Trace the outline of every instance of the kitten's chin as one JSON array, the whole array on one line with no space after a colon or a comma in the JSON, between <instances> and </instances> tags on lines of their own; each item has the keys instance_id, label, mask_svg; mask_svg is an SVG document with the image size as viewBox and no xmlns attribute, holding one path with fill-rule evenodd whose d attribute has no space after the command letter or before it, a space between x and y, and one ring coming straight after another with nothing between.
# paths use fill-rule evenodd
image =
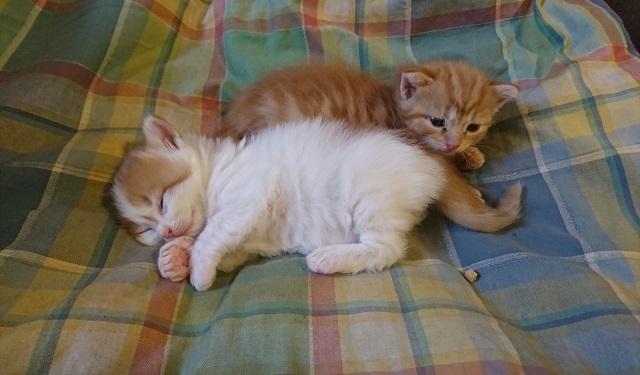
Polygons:
<instances>
[{"instance_id":1,"label":"kitten's chin","mask_svg":"<svg viewBox=\"0 0 640 375\"><path fill-rule=\"evenodd\" d=\"M427 137L423 137L423 143L433 150L446 156L453 156L461 153L465 151L468 147L458 147L454 149L450 149L443 144Z\"/></svg>"},{"instance_id":2,"label":"kitten's chin","mask_svg":"<svg viewBox=\"0 0 640 375\"><path fill-rule=\"evenodd\" d=\"M199 235L202 230L202 223L198 223L194 221L194 223L193 221L187 230L186 230L184 235L195 238Z\"/></svg>"},{"instance_id":3,"label":"kitten's chin","mask_svg":"<svg viewBox=\"0 0 640 375\"><path fill-rule=\"evenodd\" d=\"M195 237L198 233L198 231L194 228L192 224L190 224L183 228L175 234L175 238L185 236L191 237Z\"/></svg>"},{"instance_id":4,"label":"kitten's chin","mask_svg":"<svg viewBox=\"0 0 640 375\"><path fill-rule=\"evenodd\" d=\"M423 137L423 143L433 150L438 152L444 155L449 156L454 154L458 151L456 150L449 150L443 145L442 144L427 137Z\"/></svg>"}]
</instances>

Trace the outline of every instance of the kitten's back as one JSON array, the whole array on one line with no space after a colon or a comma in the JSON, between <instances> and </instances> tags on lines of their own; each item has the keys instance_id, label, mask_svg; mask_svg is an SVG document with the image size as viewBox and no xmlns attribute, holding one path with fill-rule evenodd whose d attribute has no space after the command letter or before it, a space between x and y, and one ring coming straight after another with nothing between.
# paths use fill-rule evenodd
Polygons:
<instances>
[{"instance_id":1,"label":"kitten's back","mask_svg":"<svg viewBox=\"0 0 640 375\"><path fill-rule=\"evenodd\" d=\"M319 116L329 119L348 119L351 124L359 124L358 126L388 125L389 118L396 118L393 89L378 79L359 70L343 64L327 65L312 64L287 68L271 73L244 91L231 105L224 118L218 134L222 136L233 136L238 138L261 129L268 123L274 123L301 120L307 118Z\"/></svg>"}]
</instances>

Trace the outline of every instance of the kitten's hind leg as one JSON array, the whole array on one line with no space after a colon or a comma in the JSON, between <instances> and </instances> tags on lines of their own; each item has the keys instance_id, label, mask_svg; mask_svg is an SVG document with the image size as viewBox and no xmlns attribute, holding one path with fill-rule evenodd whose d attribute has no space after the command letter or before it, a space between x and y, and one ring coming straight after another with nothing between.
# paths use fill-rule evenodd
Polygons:
<instances>
[{"instance_id":1,"label":"kitten's hind leg","mask_svg":"<svg viewBox=\"0 0 640 375\"><path fill-rule=\"evenodd\" d=\"M308 268L313 272L324 274L345 273L357 273L363 271L379 271L392 265L396 262L403 256L406 245L406 241L401 233L397 232L389 232L385 233L377 232L369 232L360 236L360 243L332 245L317 248L306 256Z\"/></svg>"},{"instance_id":2,"label":"kitten's hind leg","mask_svg":"<svg viewBox=\"0 0 640 375\"><path fill-rule=\"evenodd\" d=\"M175 282L184 280L189 274L189 252L194 242L194 238L184 236L172 240L168 242L160 248L157 264L158 264L158 269L162 277Z\"/></svg>"}]
</instances>

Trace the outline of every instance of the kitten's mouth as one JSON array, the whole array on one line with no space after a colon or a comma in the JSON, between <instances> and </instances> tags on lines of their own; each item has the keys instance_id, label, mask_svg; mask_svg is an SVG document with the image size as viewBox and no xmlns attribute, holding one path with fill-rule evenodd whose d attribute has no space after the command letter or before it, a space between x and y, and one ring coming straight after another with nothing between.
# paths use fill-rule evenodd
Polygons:
<instances>
[{"instance_id":1,"label":"kitten's mouth","mask_svg":"<svg viewBox=\"0 0 640 375\"><path fill-rule=\"evenodd\" d=\"M424 142L431 148L436 151L446 156L451 156L462 153L468 148L460 144L455 145L451 145L444 143L438 142L428 138L424 138Z\"/></svg>"},{"instance_id":2,"label":"kitten's mouth","mask_svg":"<svg viewBox=\"0 0 640 375\"><path fill-rule=\"evenodd\" d=\"M178 229L171 231L169 235L167 236L163 236L166 241L167 241L184 236L188 236L192 237L194 236L193 229L194 229L191 222L190 222L186 225L185 225Z\"/></svg>"},{"instance_id":3,"label":"kitten's mouth","mask_svg":"<svg viewBox=\"0 0 640 375\"><path fill-rule=\"evenodd\" d=\"M184 235L191 237L196 237L199 233L200 232L196 228L191 225L189 225L185 231L185 233Z\"/></svg>"},{"instance_id":4,"label":"kitten's mouth","mask_svg":"<svg viewBox=\"0 0 640 375\"><path fill-rule=\"evenodd\" d=\"M458 153L458 149L447 149L445 148L441 150L441 152L448 156L454 155L454 154Z\"/></svg>"},{"instance_id":5,"label":"kitten's mouth","mask_svg":"<svg viewBox=\"0 0 640 375\"><path fill-rule=\"evenodd\" d=\"M443 154L447 156L450 156L455 154L459 152L459 147L451 148L450 148L445 145L427 138L425 138L424 141L430 148Z\"/></svg>"}]
</instances>

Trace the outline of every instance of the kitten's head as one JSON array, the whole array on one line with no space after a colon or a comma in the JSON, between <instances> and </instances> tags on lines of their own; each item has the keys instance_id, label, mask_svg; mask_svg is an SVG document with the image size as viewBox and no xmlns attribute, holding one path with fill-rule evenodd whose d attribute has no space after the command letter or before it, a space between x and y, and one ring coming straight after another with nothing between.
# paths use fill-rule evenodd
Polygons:
<instances>
[{"instance_id":1,"label":"kitten's head","mask_svg":"<svg viewBox=\"0 0 640 375\"><path fill-rule=\"evenodd\" d=\"M136 240L147 245L154 245L173 238L185 235L192 236L198 235L204 223L204 194L200 172L193 164L194 154L185 144L181 136L165 122L153 117L146 117L143 128L144 141L133 146L114 175L112 190L113 202L123 225Z\"/></svg>"},{"instance_id":2,"label":"kitten's head","mask_svg":"<svg viewBox=\"0 0 640 375\"><path fill-rule=\"evenodd\" d=\"M451 61L436 61L418 65L403 66L398 72L396 83L396 97L404 122L408 127L422 136L423 142L433 149L448 154L461 152L480 141L493 124L492 118L504 103L517 95L518 91L516 86L509 84L501 84L493 81L482 71L466 63Z\"/></svg>"}]
</instances>

